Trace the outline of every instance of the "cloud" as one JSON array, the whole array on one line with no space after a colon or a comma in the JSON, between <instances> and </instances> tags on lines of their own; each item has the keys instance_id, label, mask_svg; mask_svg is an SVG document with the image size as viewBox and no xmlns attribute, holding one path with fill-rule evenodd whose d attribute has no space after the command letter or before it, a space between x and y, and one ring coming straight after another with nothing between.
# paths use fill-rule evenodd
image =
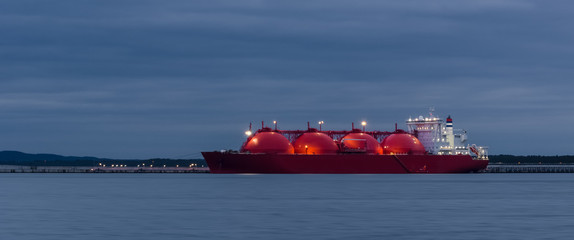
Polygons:
<instances>
[{"instance_id":1,"label":"cloud","mask_svg":"<svg viewBox=\"0 0 574 240\"><path fill-rule=\"evenodd\" d=\"M33 152L50 152L71 155L92 155L104 157L167 157L216 149L237 148L243 139L242 133L250 122L279 120L283 128L305 128L307 122L326 121L326 127L336 129L349 128L350 122L366 119L373 128L393 129L394 123L425 112L429 106L435 106L441 116L450 114L481 144L490 145L492 153L531 154L571 154L571 141L564 136L574 134L574 130L562 121L574 119L571 93L573 34L566 23L573 20L569 2L505 1L311 1L289 2L259 1L100 1L75 1L56 2L6 1L0 3L0 31L7 33L0 40L0 109L3 113L0 128L7 136L1 143L5 148ZM526 136L541 139L549 144L543 146L527 141L520 145Z\"/></svg>"}]
</instances>

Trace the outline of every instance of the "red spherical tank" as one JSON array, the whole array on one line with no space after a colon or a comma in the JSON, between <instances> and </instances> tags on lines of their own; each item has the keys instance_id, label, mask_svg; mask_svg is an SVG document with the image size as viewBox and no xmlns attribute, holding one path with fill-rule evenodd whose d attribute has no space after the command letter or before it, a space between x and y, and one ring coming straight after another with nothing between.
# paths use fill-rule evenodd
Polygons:
<instances>
[{"instance_id":1,"label":"red spherical tank","mask_svg":"<svg viewBox=\"0 0 574 240\"><path fill-rule=\"evenodd\" d=\"M333 154L338 153L339 149L337 145L332 138L327 135L323 133L317 132L308 132L303 134L296 139L293 144L295 153L304 154Z\"/></svg>"},{"instance_id":2,"label":"red spherical tank","mask_svg":"<svg viewBox=\"0 0 574 240\"><path fill-rule=\"evenodd\" d=\"M342 146L345 151L365 151L366 153L379 154L383 154L383 150L379 143L375 138L368 134L364 133L350 133L341 139Z\"/></svg>"},{"instance_id":3,"label":"red spherical tank","mask_svg":"<svg viewBox=\"0 0 574 240\"><path fill-rule=\"evenodd\" d=\"M263 131L256 134L247 141L243 147L242 152L259 153L281 153L292 154L294 153L294 149L289 140L284 136L278 133L270 131L270 128L269 131Z\"/></svg>"},{"instance_id":4,"label":"red spherical tank","mask_svg":"<svg viewBox=\"0 0 574 240\"><path fill-rule=\"evenodd\" d=\"M388 136L382 141L381 145L383 149L384 154L401 154L422 155L426 153L425 149L421 142L415 137L410 134L406 133L395 133Z\"/></svg>"}]
</instances>

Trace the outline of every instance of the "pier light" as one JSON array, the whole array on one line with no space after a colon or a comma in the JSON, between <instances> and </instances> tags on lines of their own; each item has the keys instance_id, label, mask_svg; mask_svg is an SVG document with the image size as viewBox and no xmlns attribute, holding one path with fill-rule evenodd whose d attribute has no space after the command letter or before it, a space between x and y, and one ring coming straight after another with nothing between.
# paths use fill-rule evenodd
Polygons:
<instances>
[{"instance_id":1,"label":"pier light","mask_svg":"<svg viewBox=\"0 0 574 240\"><path fill-rule=\"evenodd\" d=\"M252 131L249 130L245 132L246 137L247 136L251 136L252 135Z\"/></svg>"}]
</instances>

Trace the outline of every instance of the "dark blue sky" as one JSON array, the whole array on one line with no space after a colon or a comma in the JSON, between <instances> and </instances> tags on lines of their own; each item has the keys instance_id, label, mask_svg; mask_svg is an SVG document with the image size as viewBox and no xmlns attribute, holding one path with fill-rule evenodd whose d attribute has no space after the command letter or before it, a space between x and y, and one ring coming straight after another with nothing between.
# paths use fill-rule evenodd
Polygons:
<instances>
[{"instance_id":1,"label":"dark blue sky","mask_svg":"<svg viewBox=\"0 0 574 240\"><path fill-rule=\"evenodd\" d=\"M491 154L574 154L574 94L574 32L571 25L574 20L574 4L570 1L522 1L518 0L450 1L185 1L116 0L112 1L18 1L0 1L0 132L0 149L120 158L181 157L198 157L201 150L239 149L249 122L278 120L281 128L295 129L323 120L327 129L350 129L350 122L369 121L369 129L392 130L396 121L402 128L407 117L426 114L429 106L434 106L440 116L453 115L455 127L468 130L470 142L490 146Z\"/></svg>"}]
</instances>

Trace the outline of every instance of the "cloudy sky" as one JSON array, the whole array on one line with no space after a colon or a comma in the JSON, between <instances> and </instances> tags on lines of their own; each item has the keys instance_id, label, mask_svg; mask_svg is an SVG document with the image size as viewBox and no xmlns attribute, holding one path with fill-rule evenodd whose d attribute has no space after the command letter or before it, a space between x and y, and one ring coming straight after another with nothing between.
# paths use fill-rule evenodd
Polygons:
<instances>
[{"instance_id":1,"label":"cloudy sky","mask_svg":"<svg viewBox=\"0 0 574 240\"><path fill-rule=\"evenodd\" d=\"M395 1L368 0L280 1L246 0L213 1L83 0L39 1L9 0L0 3L0 150L18 150L23 152L120 158L183 157L199 157L199 151L239 148L249 124L277 120L282 129L306 129L306 122L325 121L324 128L339 130L350 128L351 122L368 121L368 129L392 130L396 121L403 129L405 119L427 113L431 105L441 117L452 115L455 127L468 130L470 142L489 146L491 154L532 154L553 155L574 154L574 4L570 1L475 0Z\"/></svg>"}]
</instances>

